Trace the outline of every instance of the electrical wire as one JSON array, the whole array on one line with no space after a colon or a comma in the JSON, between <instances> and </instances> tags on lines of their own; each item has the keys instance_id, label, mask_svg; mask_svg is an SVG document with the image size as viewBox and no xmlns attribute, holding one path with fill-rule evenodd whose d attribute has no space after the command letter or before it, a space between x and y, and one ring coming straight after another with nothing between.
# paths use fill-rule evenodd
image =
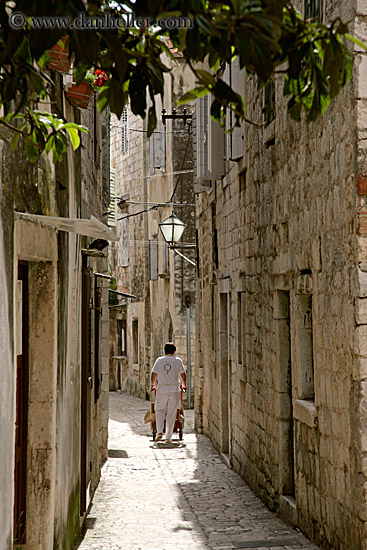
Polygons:
<instances>
[{"instance_id":1,"label":"electrical wire","mask_svg":"<svg viewBox=\"0 0 367 550\"><path fill-rule=\"evenodd\" d=\"M122 198L118 197L113 197L117 200L119 200L125 204L130 205L128 204L141 205L147 205L162 206L166 206L166 203L159 202L138 201L134 201L126 200ZM172 206L177 207L195 206L195 203L172 203Z\"/></svg>"},{"instance_id":2,"label":"electrical wire","mask_svg":"<svg viewBox=\"0 0 367 550\"><path fill-rule=\"evenodd\" d=\"M155 205L151 207L132 214L127 215L116 219L119 221L145 213L154 210L158 210L159 207L165 207L163 206L173 205L173 198L179 183L180 183L182 174L179 174L174 188L170 199L166 202L159 205ZM189 144L190 140L190 131L187 137L186 145L184 155L183 157L180 171L182 171L185 162ZM189 122L188 125L191 126L191 122Z\"/></svg>"},{"instance_id":3,"label":"electrical wire","mask_svg":"<svg viewBox=\"0 0 367 550\"><path fill-rule=\"evenodd\" d=\"M155 131L150 135L157 134L164 134L162 135L171 134L175 134L179 135L184 136L188 133L183 130L179 130L175 131ZM128 131L132 131L140 133L146 133L149 131L145 130L138 129L132 128L127 128ZM110 125L110 128L114 128L122 130L123 126L114 125Z\"/></svg>"}]
</instances>

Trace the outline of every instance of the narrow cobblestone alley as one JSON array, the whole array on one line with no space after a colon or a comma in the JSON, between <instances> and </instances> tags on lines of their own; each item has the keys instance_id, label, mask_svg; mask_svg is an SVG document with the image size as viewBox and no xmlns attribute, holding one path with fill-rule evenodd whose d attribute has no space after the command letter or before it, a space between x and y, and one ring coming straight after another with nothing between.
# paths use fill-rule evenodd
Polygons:
<instances>
[{"instance_id":1,"label":"narrow cobblestone alley","mask_svg":"<svg viewBox=\"0 0 367 550\"><path fill-rule=\"evenodd\" d=\"M240 548L285 548L313 550L317 549L305 536L289 527L268 510L246 485L241 478L224 464L206 436L196 434L193 429L193 411L185 411L184 441L173 440L172 444L153 444L149 424L143 425L144 415L149 406L148 402L123 394L110 393L109 458L102 471L102 478L86 523L87 528L85 537L78 550L200 550L226 550Z\"/></svg>"}]
</instances>

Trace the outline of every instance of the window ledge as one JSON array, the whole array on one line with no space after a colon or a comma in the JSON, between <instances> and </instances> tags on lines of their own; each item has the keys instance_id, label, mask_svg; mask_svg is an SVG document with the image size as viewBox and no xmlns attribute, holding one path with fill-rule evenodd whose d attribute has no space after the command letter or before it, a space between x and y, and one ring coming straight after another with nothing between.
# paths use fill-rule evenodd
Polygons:
<instances>
[{"instance_id":1,"label":"window ledge","mask_svg":"<svg viewBox=\"0 0 367 550\"><path fill-rule=\"evenodd\" d=\"M294 418L304 423L312 428L316 427L317 414L317 410L314 401L304 400L296 400L294 404L293 414Z\"/></svg>"},{"instance_id":2,"label":"window ledge","mask_svg":"<svg viewBox=\"0 0 367 550\"><path fill-rule=\"evenodd\" d=\"M239 380L242 382L246 383L247 381L247 370L246 365L240 364L238 362L237 367L237 371L239 374Z\"/></svg>"},{"instance_id":3,"label":"window ledge","mask_svg":"<svg viewBox=\"0 0 367 550\"><path fill-rule=\"evenodd\" d=\"M275 138L275 119L274 119L267 125L269 126L264 127L263 134L263 141L265 145Z\"/></svg>"}]
</instances>

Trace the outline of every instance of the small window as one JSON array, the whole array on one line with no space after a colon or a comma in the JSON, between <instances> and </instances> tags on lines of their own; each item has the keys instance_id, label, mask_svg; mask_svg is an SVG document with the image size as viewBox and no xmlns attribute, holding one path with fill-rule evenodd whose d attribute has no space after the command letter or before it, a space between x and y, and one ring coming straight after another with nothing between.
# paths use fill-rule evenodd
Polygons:
<instances>
[{"instance_id":1,"label":"small window","mask_svg":"<svg viewBox=\"0 0 367 550\"><path fill-rule=\"evenodd\" d=\"M118 353L117 355L121 356L125 356L127 355L127 351L126 330L126 320L117 320L117 325L118 347Z\"/></svg>"},{"instance_id":2,"label":"small window","mask_svg":"<svg viewBox=\"0 0 367 550\"><path fill-rule=\"evenodd\" d=\"M164 241L163 246L163 274L169 274L170 269L169 268L169 249L168 245L166 241Z\"/></svg>"},{"instance_id":3,"label":"small window","mask_svg":"<svg viewBox=\"0 0 367 550\"><path fill-rule=\"evenodd\" d=\"M216 206L213 202L211 209L212 217L212 256L213 268L218 269L219 265L218 246L218 232L216 226Z\"/></svg>"},{"instance_id":4,"label":"small window","mask_svg":"<svg viewBox=\"0 0 367 550\"><path fill-rule=\"evenodd\" d=\"M264 105L263 109L265 126L268 126L275 118L276 111L275 102L275 84L274 80L270 80L266 85L264 89Z\"/></svg>"},{"instance_id":5,"label":"small window","mask_svg":"<svg viewBox=\"0 0 367 550\"><path fill-rule=\"evenodd\" d=\"M246 363L246 351L245 340L246 336L245 309L245 292L238 292L237 301L237 318L238 340L238 363L244 367L245 367Z\"/></svg>"},{"instance_id":6,"label":"small window","mask_svg":"<svg viewBox=\"0 0 367 550\"><path fill-rule=\"evenodd\" d=\"M211 301L211 332L212 350L214 351L216 348L215 343L216 345L216 308L215 291L215 287L212 288Z\"/></svg>"},{"instance_id":7,"label":"small window","mask_svg":"<svg viewBox=\"0 0 367 550\"><path fill-rule=\"evenodd\" d=\"M138 324L138 320L133 320L132 323L132 329L133 349L133 363L136 364L139 362L139 339Z\"/></svg>"},{"instance_id":8,"label":"small window","mask_svg":"<svg viewBox=\"0 0 367 550\"><path fill-rule=\"evenodd\" d=\"M314 400L314 370L313 347L313 336L312 313L312 294L305 294L298 297L299 308L298 312L299 318L299 353L301 381L300 396L301 399L310 400Z\"/></svg>"}]
</instances>

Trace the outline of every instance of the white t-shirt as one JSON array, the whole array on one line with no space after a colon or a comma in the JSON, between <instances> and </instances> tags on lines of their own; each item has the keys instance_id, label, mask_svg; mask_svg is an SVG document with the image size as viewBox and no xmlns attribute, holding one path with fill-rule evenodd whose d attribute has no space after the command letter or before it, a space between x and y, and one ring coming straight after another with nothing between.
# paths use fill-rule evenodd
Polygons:
<instances>
[{"instance_id":1,"label":"white t-shirt","mask_svg":"<svg viewBox=\"0 0 367 550\"><path fill-rule=\"evenodd\" d=\"M178 357L165 355L165 356L160 357L156 360L152 370L153 373L157 373L157 391L162 392L175 392L180 391L180 382L181 380L180 373L185 373L185 371L182 360Z\"/></svg>"}]
</instances>

